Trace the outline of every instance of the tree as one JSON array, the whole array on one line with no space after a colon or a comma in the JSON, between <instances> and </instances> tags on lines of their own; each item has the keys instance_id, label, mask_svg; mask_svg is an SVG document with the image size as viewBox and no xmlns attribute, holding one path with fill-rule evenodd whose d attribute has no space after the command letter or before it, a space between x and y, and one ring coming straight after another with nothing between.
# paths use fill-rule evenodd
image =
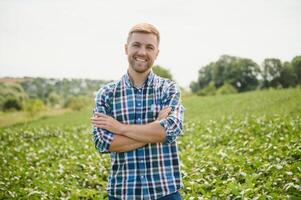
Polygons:
<instances>
[{"instance_id":1,"label":"tree","mask_svg":"<svg viewBox=\"0 0 301 200\"><path fill-rule=\"evenodd\" d=\"M159 76L165 78L172 80L173 80L172 76L169 70L162 67L158 65L154 65L156 66L152 66L154 67L152 68L154 73Z\"/></svg>"},{"instance_id":2,"label":"tree","mask_svg":"<svg viewBox=\"0 0 301 200\"><path fill-rule=\"evenodd\" d=\"M192 92L195 93L200 90L200 84L199 86L198 82L192 81L189 86Z\"/></svg>"},{"instance_id":3,"label":"tree","mask_svg":"<svg viewBox=\"0 0 301 200\"><path fill-rule=\"evenodd\" d=\"M294 70L290 62L284 62L283 65L280 75L279 82L282 86L284 88L292 87L296 86L297 82L297 75Z\"/></svg>"},{"instance_id":4,"label":"tree","mask_svg":"<svg viewBox=\"0 0 301 200\"><path fill-rule=\"evenodd\" d=\"M0 83L0 109L4 111L15 110L21 110L23 107L23 103L28 97L26 93L24 91L22 87L18 84Z\"/></svg>"},{"instance_id":5,"label":"tree","mask_svg":"<svg viewBox=\"0 0 301 200\"><path fill-rule=\"evenodd\" d=\"M226 83L231 84L237 91L241 92L245 91L254 90L258 85L258 77L260 73L260 69L258 65L250 59L235 57L227 55L222 55L218 60L207 65L199 70L198 82L192 82L190 86L193 92L197 89L201 90L207 87L212 81L217 89L222 86Z\"/></svg>"},{"instance_id":6,"label":"tree","mask_svg":"<svg viewBox=\"0 0 301 200\"><path fill-rule=\"evenodd\" d=\"M86 108L91 105L92 105L91 100L91 99L85 96L80 96L74 97L76 96L72 96L68 98L65 104L65 108L69 108L75 111L79 111L84 109L85 108Z\"/></svg>"},{"instance_id":7,"label":"tree","mask_svg":"<svg viewBox=\"0 0 301 200\"><path fill-rule=\"evenodd\" d=\"M225 55L227 56L222 56L221 60L222 59L226 59L227 60L225 65L224 76L224 83L229 83L233 86L240 92L248 91L256 89L258 85L258 77L260 73L260 69L259 65L250 59L245 58L233 57L229 56Z\"/></svg>"},{"instance_id":8,"label":"tree","mask_svg":"<svg viewBox=\"0 0 301 200\"><path fill-rule=\"evenodd\" d=\"M264 88L273 87L277 87L282 86L280 82L280 78L282 69L283 68L280 59L272 58L266 58L263 63L262 78L263 76L263 86Z\"/></svg>"},{"instance_id":9,"label":"tree","mask_svg":"<svg viewBox=\"0 0 301 200\"><path fill-rule=\"evenodd\" d=\"M212 71L211 73L214 63L211 63L201 68L198 73L199 74L197 82L195 82L193 81L190 85L190 87L191 91L195 93L209 85L209 84L212 80Z\"/></svg>"},{"instance_id":10,"label":"tree","mask_svg":"<svg viewBox=\"0 0 301 200\"><path fill-rule=\"evenodd\" d=\"M207 86L201 90L200 89L197 93L197 95L203 96L214 95L216 94L216 88L214 82L210 82L208 86Z\"/></svg>"},{"instance_id":11,"label":"tree","mask_svg":"<svg viewBox=\"0 0 301 200\"><path fill-rule=\"evenodd\" d=\"M55 92L53 91L54 92L50 92L48 95L47 103L51 105L52 106L56 106L60 104L62 97Z\"/></svg>"},{"instance_id":12,"label":"tree","mask_svg":"<svg viewBox=\"0 0 301 200\"><path fill-rule=\"evenodd\" d=\"M45 108L44 103L42 100L38 99L30 99L26 101L24 105L24 109L28 114L31 118L32 117Z\"/></svg>"},{"instance_id":13,"label":"tree","mask_svg":"<svg viewBox=\"0 0 301 200\"><path fill-rule=\"evenodd\" d=\"M301 84L301 56L297 56L293 58L291 62L292 67L296 75L297 79L297 84Z\"/></svg>"},{"instance_id":14,"label":"tree","mask_svg":"<svg viewBox=\"0 0 301 200\"><path fill-rule=\"evenodd\" d=\"M237 93L237 92L236 88L231 85L232 84L225 83L224 85L219 88L218 89L216 92L217 95L221 95L232 94Z\"/></svg>"},{"instance_id":15,"label":"tree","mask_svg":"<svg viewBox=\"0 0 301 200\"><path fill-rule=\"evenodd\" d=\"M225 79L225 72L227 64L223 59L224 58L221 58L215 63L211 65L211 76L214 83L217 88L221 87L224 83Z\"/></svg>"}]
</instances>

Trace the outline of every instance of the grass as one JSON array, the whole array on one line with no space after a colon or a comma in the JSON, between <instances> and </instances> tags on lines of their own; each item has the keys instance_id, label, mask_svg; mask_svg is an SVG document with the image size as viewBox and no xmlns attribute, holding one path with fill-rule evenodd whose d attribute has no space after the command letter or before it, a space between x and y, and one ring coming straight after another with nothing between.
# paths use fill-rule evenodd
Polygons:
<instances>
[{"instance_id":1,"label":"grass","mask_svg":"<svg viewBox=\"0 0 301 200\"><path fill-rule=\"evenodd\" d=\"M185 118L185 129L182 136L178 138L180 152L183 180L185 187L180 191L185 199L301 199L301 187L301 93L300 89L289 89L287 90L269 90L222 96L204 97L190 96L182 99L186 109ZM105 190L110 164L109 156L98 154L93 145L89 120L92 109L88 109L80 112L70 112L59 116L43 118L24 124L19 124L0 129L0 168L0 199L107 199Z\"/></svg>"},{"instance_id":2,"label":"grass","mask_svg":"<svg viewBox=\"0 0 301 200\"><path fill-rule=\"evenodd\" d=\"M2 112L0 114L0 128L2 127L6 127L18 124L26 124L33 121L36 121L42 118L47 118L57 116L63 115L62 114L70 112L70 110L68 109L49 109L49 108L40 112L34 116L32 117L26 112L22 111Z\"/></svg>"},{"instance_id":3,"label":"grass","mask_svg":"<svg viewBox=\"0 0 301 200\"><path fill-rule=\"evenodd\" d=\"M44 116L37 120L34 120L27 123L21 123L13 125L13 127L18 128L18 127L23 128L43 128L47 127L48 128L63 127L61 128L68 127L88 125L90 121L90 116L92 112L92 108L88 108L80 111L67 112L56 116Z\"/></svg>"},{"instance_id":4,"label":"grass","mask_svg":"<svg viewBox=\"0 0 301 200\"><path fill-rule=\"evenodd\" d=\"M283 114L290 115L299 115L301 112L300 99L301 101L301 89L300 88L296 89L276 90L273 89L256 91L244 93L227 95L219 96L208 96L204 97L194 96L189 96L183 99L183 103L186 109L185 115L186 119L194 121L201 121L206 122L210 120L218 120L228 116L242 117L246 115L250 114L258 116L265 115Z\"/></svg>"}]
</instances>

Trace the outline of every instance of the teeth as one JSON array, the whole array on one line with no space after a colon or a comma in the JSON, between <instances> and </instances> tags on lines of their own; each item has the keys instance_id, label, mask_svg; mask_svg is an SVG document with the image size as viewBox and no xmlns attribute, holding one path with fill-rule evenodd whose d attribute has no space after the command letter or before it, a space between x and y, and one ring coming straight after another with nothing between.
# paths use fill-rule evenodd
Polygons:
<instances>
[{"instance_id":1,"label":"teeth","mask_svg":"<svg viewBox=\"0 0 301 200\"><path fill-rule=\"evenodd\" d=\"M141 61L145 62L147 60L140 58L136 58L137 61Z\"/></svg>"}]
</instances>

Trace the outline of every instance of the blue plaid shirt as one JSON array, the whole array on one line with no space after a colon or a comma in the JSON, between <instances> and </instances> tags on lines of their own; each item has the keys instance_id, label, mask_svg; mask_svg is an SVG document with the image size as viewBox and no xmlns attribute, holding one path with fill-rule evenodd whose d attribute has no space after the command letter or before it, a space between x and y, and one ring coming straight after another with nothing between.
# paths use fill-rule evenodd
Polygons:
<instances>
[{"instance_id":1,"label":"blue plaid shirt","mask_svg":"<svg viewBox=\"0 0 301 200\"><path fill-rule=\"evenodd\" d=\"M96 103L94 112L99 112L111 116L120 122L126 124L145 124L155 121L158 116L159 111L168 105L172 110L167 118L160 121L160 124L166 129L166 140L162 143L152 143L131 151L120 153L110 152L111 162L111 168L107 191L109 195L119 199L156 199L175 192L182 187L182 183L180 171L180 165L176 140L182 130L184 112L184 108L180 102L180 91L174 82L157 76L151 71L142 87L138 88L134 87L129 78L127 73L118 81L110 83L102 87L98 92L95 99ZM98 151L102 153L107 153L110 145L114 137L114 134L104 129L93 127L93 133L95 145Z\"/></svg>"}]
</instances>

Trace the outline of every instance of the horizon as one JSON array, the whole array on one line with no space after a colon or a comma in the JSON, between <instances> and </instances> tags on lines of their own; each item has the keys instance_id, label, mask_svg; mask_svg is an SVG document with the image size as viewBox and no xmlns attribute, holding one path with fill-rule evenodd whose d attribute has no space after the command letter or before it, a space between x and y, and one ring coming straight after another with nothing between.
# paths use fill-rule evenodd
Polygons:
<instances>
[{"instance_id":1,"label":"horizon","mask_svg":"<svg viewBox=\"0 0 301 200\"><path fill-rule=\"evenodd\" d=\"M99 78L83 77L70 77L72 76L66 77L52 77L45 75L47 76L40 75L42 76L26 76L28 75L20 76L2 76L0 73L0 79L6 79L4 78L14 79L14 78L18 79L27 78L35 78L52 79L61 80L66 79L70 80L71 79L75 79L90 80L94 80L108 82L114 81L118 80L118 78L114 79L103 79ZM177 80L174 80L179 86L186 90L191 90L189 86L189 85L185 87L186 86L182 86ZM299 55L297 55L293 56L291 60L287 61L287 60L284 61L280 59L281 63L287 62L291 62L291 61L294 57L299 56L301 56L301 54ZM260 69L261 70L263 60L260 64L253 60L255 63L259 65ZM213 60L215 61L210 61L207 65L212 62L216 62L218 60ZM243 57L245 59L249 59L251 58ZM174 77L173 73L170 71L172 76ZM225 54L220 56L221 57L222 56L227 55L229 54ZM196 80L192 80L190 83L193 81L197 81ZM261 80L260 77L259 80ZM233 55L228 55L231 56ZM275 58L278 59L280 58ZM202 67L204 67L203 65ZM121 78L120 76L119 78Z\"/></svg>"}]
</instances>

